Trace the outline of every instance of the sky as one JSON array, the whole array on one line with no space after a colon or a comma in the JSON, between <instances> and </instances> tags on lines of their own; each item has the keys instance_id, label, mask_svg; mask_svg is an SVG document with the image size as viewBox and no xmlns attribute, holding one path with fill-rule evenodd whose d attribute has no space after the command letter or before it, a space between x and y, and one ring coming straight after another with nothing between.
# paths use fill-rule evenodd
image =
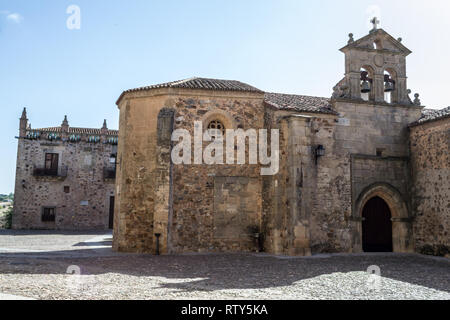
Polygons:
<instances>
[{"instance_id":1,"label":"sky","mask_svg":"<svg viewBox=\"0 0 450 320\"><path fill-rule=\"evenodd\" d=\"M347 44L349 32L357 39L366 35L370 28L369 19L376 15L381 22L381 27L396 38L402 37L404 45L414 52L407 58L408 86L412 91L420 93L422 104L430 108L443 108L450 105L447 76L450 72L450 0L428 0L365 1L357 0L330 1L278 0L160 0L71 0L0 0L0 151L0 193L13 192L17 151L18 119L25 106L32 127L59 126L66 114L71 126L100 128L105 118L110 129L118 129L118 112L115 102L123 90L141 86L189 78L194 76L238 80L252 85L264 91L330 97L334 86L344 75L344 56L338 49ZM70 28L74 12L66 9L75 4L80 10L80 29Z\"/></svg>"}]
</instances>

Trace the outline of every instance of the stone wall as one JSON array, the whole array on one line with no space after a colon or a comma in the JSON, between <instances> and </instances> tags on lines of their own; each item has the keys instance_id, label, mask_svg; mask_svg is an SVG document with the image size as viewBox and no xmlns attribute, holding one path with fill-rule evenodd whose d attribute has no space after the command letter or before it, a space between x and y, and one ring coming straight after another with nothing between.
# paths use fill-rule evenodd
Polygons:
<instances>
[{"instance_id":1,"label":"stone wall","mask_svg":"<svg viewBox=\"0 0 450 320\"><path fill-rule=\"evenodd\" d=\"M154 89L150 91L129 93L120 103L119 169L117 183L118 204L116 210L114 246L117 250L139 252L156 252L156 234L160 234L160 249L162 253L233 251L255 251L258 245L250 235L256 230L262 234L264 251L278 254L301 255L328 252L361 252L361 210L367 196L381 196L388 204L393 214L394 251L407 252L412 250L412 237L411 182L407 126L420 117L422 107L346 100L333 101L337 115L277 110L264 105L262 94L234 93L193 90ZM205 128L209 121L216 119L222 121L227 128L280 129L280 170L275 176L261 177L259 165L175 165L170 162L169 154L174 145L167 141L170 129L185 129L194 137L194 121L199 121ZM324 146L325 154L316 159L315 152L318 145Z\"/></svg>"},{"instance_id":2,"label":"stone wall","mask_svg":"<svg viewBox=\"0 0 450 320\"><path fill-rule=\"evenodd\" d=\"M262 210L260 165L226 165L187 164L175 165L170 162L168 145L161 138L161 113L165 110L174 110L173 129L185 129L194 137L194 122L199 121L205 130L210 120L220 120L229 129L258 129L263 127L264 106L262 93L221 92L194 90L172 90L161 89L148 92L137 92L122 101L120 106L119 161L117 188L119 200L115 215L118 222L115 227L114 247L116 250L137 252L156 252L156 234L160 234L159 243L160 253L167 253L213 251L256 251L256 242L252 241L252 230L261 228ZM225 215L232 216L239 212L239 223L225 220ZM203 147L207 146L209 142L204 142Z\"/></svg>"},{"instance_id":3,"label":"stone wall","mask_svg":"<svg viewBox=\"0 0 450 320\"><path fill-rule=\"evenodd\" d=\"M351 215L351 205L352 201L351 196L350 161L349 154L354 151L343 149L339 144L339 140L336 139L340 128L336 121L337 117L329 118L323 118L317 117L313 123L313 127L314 137L312 141L312 158L314 158L314 148L321 144L325 150L325 156L317 158L317 162L313 167L315 186L312 196L312 206L311 227L312 241L311 245L313 253L330 252L349 252L352 250L351 235L351 229L349 219Z\"/></svg>"},{"instance_id":4,"label":"stone wall","mask_svg":"<svg viewBox=\"0 0 450 320\"><path fill-rule=\"evenodd\" d=\"M256 251L255 245L251 240L251 227L260 228L262 207L260 165L248 165L248 148L247 148L245 165L202 165L174 166L174 199L173 206L171 250L175 252L196 251ZM193 137L194 121L200 121L205 130L210 120L219 119L228 129L258 129L263 128L263 120L264 110L261 94L229 93L210 93L208 97L197 95L177 98L176 103L175 129L187 129ZM233 217L237 218L240 222L232 221ZM209 143L205 142L202 147L206 147Z\"/></svg>"},{"instance_id":5,"label":"stone wall","mask_svg":"<svg viewBox=\"0 0 450 320\"><path fill-rule=\"evenodd\" d=\"M73 143L66 141L49 141L45 139L32 140L21 137L18 143L18 150L13 221L13 229L46 229L69 230L98 229L108 229L109 221L110 197L114 195L114 180L104 180L104 167L110 168L110 155L116 153L116 146L100 142L96 143L90 143L83 141ZM58 176L34 176L34 169L43 167L46 152L59 154L59 161ZM42 222L43 207L51 207L55 208L56 217L55 222Z\"/></svg>"},{"instance_id":6,"label":"stone wall","mask_svg":"<svg viewBox=\"0 0 450 320\"><path fill-rule=\"evenodd\" d=\"M266 238L265 247L270 252L281 254L298 255L308 255L312 253L329 252L338 252L350 250L350 233L347 218L351 211L350 180L350 161L336 153L334 135L336 129L335 120L338 116L320 114L280 111L268 112L271 122L271 127L280 129L280 172L276 176L267 178L263 191L271 201L267 201L263 209L266 216ZM325 155L316 160L315 151L318 145L322 145L325 149Z\"/></svg>"},{"instance_id":7,"label":"stone wall","mask_svg":"<svg viewBox=\"0 0 450 320\"><path fill-rule=\"evenodd\" d=\"M153 245L155 237L154 232L155 188L157 161L157 125L159 111L166 106L167 97L160 90L156 90L151 98L141 97L137 95L136 99L123 100L119 107L120 112L119 127L118 159L116 179L116 201L114 217L114 235L113 248L118 251L155 253Z\"/></svg>"},{"instance_id":8,"label":"stone wall","mask_svg":"<svg viewBox=\"0 0 450 320\"><path fill-rule=\"evenodd\" d=\"M280 173L267 181L264 185L263 193L271 199L264 207L267 237L265 245L268 251L276 253L307 255L311 253L334 252L361 252L361 210L358 206L358 200L380 184L388 186L377 194L391 204L395 221L394 226L398 240L394 239L396 251L411 251L412 231L410 216L410 177L407 125L420 117L420 107L383 104L374 105L370 103L341 100L333 103L338 116L298 112L281 111L267 112L271 125L280 129ZM325 150L325 155L315 160L315 150L321 144Z\"/></svg>"},{"instance_id":9,"label":"stone wall","mask_svg":"<svg viewBox=\"0 0 450 320\"><path fill-rule=\"evenodd\" d=\"M413 209L415 217L414 226L414 233L416 244L416 250L421 253L443 255L450 253L450 118L440 120L416 126L410 127L410 138L411 158L413 177Z\"/></svg>"},{"instance_id":10,"label":"stone wall","mask_svg":"<svg viewBox=\"0 0 450 320\"><path fill-rule=\"evenodd\" d=\"M408 125L420 118L422 107L380 103L362 102L356 103L345 99L336 101L335 108L340 114L336 124L334 152L341 160L345 159L352 165L345 171L344 180L349 182L351 186L351 208L351 212L346 218L350 223L351 246L348 250L355 252L361 252L361 214L364 203L357 201L370 193L381 185L387 187L376 194L388 203L392 212L392 216L401 220L395 222L393 238L400 238L394 245L394 251L408 252L412 250L412 229L410 220L412 213L410 209L410 188L411 184L409 164L408 131Z\"/></svg>"}]
</instances>

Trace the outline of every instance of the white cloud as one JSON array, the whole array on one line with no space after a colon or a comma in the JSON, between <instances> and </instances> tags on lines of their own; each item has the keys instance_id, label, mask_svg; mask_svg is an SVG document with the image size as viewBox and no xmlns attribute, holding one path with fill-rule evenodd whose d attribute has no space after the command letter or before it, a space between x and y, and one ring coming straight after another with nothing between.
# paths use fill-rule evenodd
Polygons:
<instances>
[{"instance_id":1,"label":"white cloud","mask_svg":"<svg viewBox=\"0 0 450 320\"><path fill-rule=\"evenodd\" d=\"M23 18L20 14L16 13L11 13L7 15L6 19L15 23L21 23L23 19Z\"/></svg>"}]
</instances>

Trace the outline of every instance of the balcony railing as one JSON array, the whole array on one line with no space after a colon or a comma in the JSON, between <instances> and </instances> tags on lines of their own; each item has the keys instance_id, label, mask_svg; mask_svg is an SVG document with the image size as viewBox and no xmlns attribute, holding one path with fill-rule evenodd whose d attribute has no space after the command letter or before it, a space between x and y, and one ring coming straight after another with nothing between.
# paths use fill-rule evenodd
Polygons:
<instances>
[{"instance_id":1,"label":"balcony railing","mask_svg":"<svg viewBox=\"0 0 450 320\"><path fill-rule=\"evenodd\" d=\"M115 179L116 175L116 169L114 168L104 168L103 173L104 180L111 180Z\"/></svg>"},{"instance_id":2,"label":"balcony railing","mask_svg":"<svg viewBox=\"0 0 450 320\"><path fill-rule=\"evenodd\" d=\"M65 178L67 177L68 167L66 166L64 167L60 167L56 169L51 168L51 169L43 167L34 167L33 174L33 176L38 177L52 177Z\"/></svg>"}]
</instances>

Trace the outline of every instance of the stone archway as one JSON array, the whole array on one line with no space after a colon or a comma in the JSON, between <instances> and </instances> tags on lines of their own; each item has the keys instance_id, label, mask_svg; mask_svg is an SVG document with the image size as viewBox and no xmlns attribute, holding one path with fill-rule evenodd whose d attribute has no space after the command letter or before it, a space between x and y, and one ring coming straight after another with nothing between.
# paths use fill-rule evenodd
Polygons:
<instances>
[{"instance_id":1,"label":"stone archway","mask_svg":"<svg viewBox=\"0 0 450 320\"><path fill-rule=\"evenodd\" d=\"M412 229L412 220L408 212L406 202L401 195L399 191L389 184L383 183L376 183L364 189L359 196L354 207L354 211L356 224L353 247L354 247L354 251L362 252L362 231L363 211L367 203L372 199L377 197L382 199L388 206L391 214L392 228L392 240L393 252L414 252Z\"/></svg>"},{"instance_id":2,"label":"stone archway","mask_svg":"<svg viewBox=\"0 0 450 320\"><path fill-rule=\"evenodd\" d=\"M225 129L237 129L237 125L235 119L227 112L223 110L219 109L215 109L206 113L202 118L203 129L205 130L208 126L209 122L213 120L217 120L223 123L225 127Z\"/></svg>"}]
</instances>

